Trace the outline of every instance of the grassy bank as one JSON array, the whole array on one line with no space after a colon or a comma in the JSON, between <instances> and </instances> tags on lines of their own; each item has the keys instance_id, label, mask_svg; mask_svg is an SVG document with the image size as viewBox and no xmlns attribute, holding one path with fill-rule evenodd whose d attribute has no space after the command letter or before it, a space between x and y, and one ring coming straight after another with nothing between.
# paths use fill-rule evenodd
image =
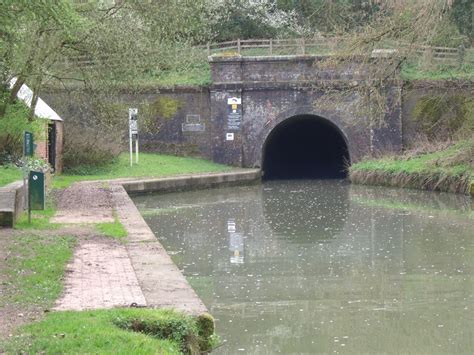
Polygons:
<instances>
[{"instance_id":1,"label":"grassy bank","mask_svg":"<svg viewBox=\"0 0 474 355\"><path fill-rule=\"evenodd\" d=\"M77 312L71 311L50 313L41 321L22 327L16 336L5 344L5 350L10 353L86 353L151 354L175 354L190 353L197 354L201 351L211 348L214 344L213 332L214 328L205 328L210 324L203 321L204 317L193 318L187 315L170 310L136 309L112 309Z\"/></svg>"},{"instance_id":2,"label":"grassy bank","mask_svg":"<svg viewBox=\"0 0 474 355\"><path fill-rule=\"evenodd\" d=\"M77 181L94 180L101 180L122 178L147 177L165 177L185 174L223 172L229 171L233 169L231 167L214 163L203 159L179 157L166 155L146 153L140 154L139 163L130 167L129 157L128 153L122 153L115 161L105 167L97 168L84 167L76 170L67 172L54 178L53 185L54 188L64 188Z\"/></svg>"},{"instance_id":3,"label":"grassy bank","mask_svg":"<svg viewBox=\"0 0 474 355\"><path fill-rule=\"evenodd\" d=\"M461 141L446 148L435 152L420 154L407 153L401 156L393 156L376 159L367 159L353 165L349 172L351 181L355 183L373 185L395 186L462 193L466 194L470 193L471 184L474 180L474 139Z\"/></svg>"},{"instance_id":4,"label":"grassy bank","mask_svg":"<svg viewBox=\"0 0 474 355\"><path fill-rule=\"evenodd\" d=\"M27 314L29 318L41 320L19 327L8 340L5 334L0 334L0 353L119 353L126 354L139 353L164 354L199 353L215 346L214 325L212 317L206 314L196 317L169 310L139 309L119 309L76 312L43 312L50 309L62 292L63 286L62 282L67 262L71 259L76 239L68 236L48 236L43 232L39 237L32 229L31 233L17 235L8 247L8 257L0 269L0 275L6 291L0 300L0 310L10 319L18 319L18 315ZM16 323L22 324L23 320Z\"/></svg>"}]
</instances>

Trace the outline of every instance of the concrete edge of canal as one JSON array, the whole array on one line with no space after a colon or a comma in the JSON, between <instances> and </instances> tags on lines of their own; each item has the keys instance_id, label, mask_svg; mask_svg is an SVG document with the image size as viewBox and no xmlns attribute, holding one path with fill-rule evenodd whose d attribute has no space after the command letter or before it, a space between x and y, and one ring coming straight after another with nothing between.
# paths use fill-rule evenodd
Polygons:
<instances>
[{"instance_id":1,"label":"concrete edge of canal","mask_svg":"<svg viewBox=\"0 0 474 355\"><path fill-rule=\"evenodd\" d=\"M198 174L163 178L131 180L123 181L121 184L129 194L155 193L158 192L172 192L211 188L218 187L234 186L244 184L256 183L261 180L261 169L246 169L231 172L221 173Z\"/></svg>"},{"instance_id":2,"label":"concrete edge of canal","mask_svg":"<svg viewBox=\"0 0 474 355\"><path fill-rule=\"evenodd\" d=\"M129 257L146 301L146 306L154 308L171 308L191 314L200 314L208 310L179 269L172 260L145 221L128 194L159 192L163 193L167 192L230 186L255 183L261 180L261 170L254 169L243 171L215 174L205 174L173 177L169 178L143 180L120 182L112 182L111 187L114 205L118 218L128 232L128 237L126 246Z\"/></svg>"}]
</instances>

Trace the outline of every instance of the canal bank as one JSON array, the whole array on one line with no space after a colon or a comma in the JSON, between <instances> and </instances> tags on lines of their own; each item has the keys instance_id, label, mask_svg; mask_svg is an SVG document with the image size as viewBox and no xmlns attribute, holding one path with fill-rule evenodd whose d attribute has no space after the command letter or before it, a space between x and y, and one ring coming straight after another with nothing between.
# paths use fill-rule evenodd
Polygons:
<instances>
[{"instance_id":1,"label":"canal bank","mask_svg":"<svg viewBox=\"0 0 474 355\"><path fill-rule=\"evenodd\" d=\"M15 229L6 230L0 236L7 238L0 246L0 254L9 253L9 244L22 242L26 234L37 239L39 249L44 250L43 241L56 240L58 236L67 235L72 244L68 247L72 257L66 266L68 257L57 264L58 280L49 280L51 274L41 276L53 284L56 293L52 293L44 304L36 300L30 306L10 304L7 298L1 298L8 303L0 303L0 313L5 321L0 330L0 352L9 349L14 352L30 349L33 353L55 348L67 352L94 352L113 348L117 337L130 338L130 347L136 346L137 342L150 340L121 333L132 330L142 333L135 325L154 331L151 322L157 326L169 327L170 335L164 338L173 338L179 346L188 346L190 341L199 341L199 348L201 352L216 345L213 321L206 308L141 217L122 184L126 181L129 188L148 185L165 186L174 190L193 189L244 184L259 181L260 171L239 171L234 174L202 174L179 176L173 179L148 179L145 184L137 179L125 179L77 183L63 190L54 190L54 207L49 206L44 213L34 213L34 219L41 217L41 224L27 225L20 221ZM36 279L41 272L36 264L26 260L29 266L23 266L20 272L32 272ZM7 273L11 258L5 258L5 263L0 263L0 279L9 280ZM110 335L110 341L101 344L101 329ZM47 269L55 262L56 254L48 256ZM11 283L0 283L0 294L7 295L5 286ZM36 249L27 248L25 258L36 254ZM83 337L95 340L98 344L92 345L82 341ZM22 275L15 277L15 284L23 285ZM58 332L63 333L66 340L52 336ZM161 350L160 345L153 340L149 345ZM124 229L127 233L112 231L117 227ZM173 345L167 348L167 353L174 353ZM11 297L23 297L14 290ZM2 342L10 334L12 341ZM28 319L22 317L23 313L28 314ZM28 310L34 307L34 314ZM15 256L15 260L24 258ZM113 232L102 232L107 229Z\"/></svg>"},{"instance_id":2,"label":"canal bank","mask_svg":"<svg viewBox=\"0 0 474 355\"><path fill-rule=\"evenodd\" d=\"M68 269L63 296L56 304L57 310L83 310L130 306L158 308L170 308L196 315L207 312L206 308L141 216L128 194L177 191L246 184L260 181L260 170L253 169L235 172L187 175L169 178L138 180L122 179L105 182L87 182L77 183L63 191L58 202L58 210L52 221L56 223L78 224L85 223L111 223L115 219L122 224L128 234L123 244L106 245L101 241L91 241L81 245L76 249L74 258Z\"/></svg>"},{"instance_id":3,"label":"canal bank","mask_svg":"<svg viewBox=\"0 0 474 355\"><path fill-rule=\"evenodd\" d=\"M417 153L416 151L407 152L402 155L385 157L377 159L365 159L349 167L349 178L352 183L359 184L409 188L458 193L474 196L474 139L468 139L428 152Z\"/></svg>"}]
</instances>

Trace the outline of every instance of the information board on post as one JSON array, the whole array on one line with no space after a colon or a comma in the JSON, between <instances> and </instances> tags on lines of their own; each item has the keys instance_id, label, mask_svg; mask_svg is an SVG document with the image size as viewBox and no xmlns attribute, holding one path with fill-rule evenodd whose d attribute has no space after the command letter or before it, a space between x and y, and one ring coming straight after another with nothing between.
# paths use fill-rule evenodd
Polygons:
<instances>
[{"instance_id":1,"label":"information board on post","mask_svg":"<svg viewBox=\"0 0 474 355\"><path fill-rule=\"evenodd\" d=\"M34 138L33 133L26 131L24 132L23 143L23 155L26 156L33 156L34 152Z\"/></svg>"}]
</instances>

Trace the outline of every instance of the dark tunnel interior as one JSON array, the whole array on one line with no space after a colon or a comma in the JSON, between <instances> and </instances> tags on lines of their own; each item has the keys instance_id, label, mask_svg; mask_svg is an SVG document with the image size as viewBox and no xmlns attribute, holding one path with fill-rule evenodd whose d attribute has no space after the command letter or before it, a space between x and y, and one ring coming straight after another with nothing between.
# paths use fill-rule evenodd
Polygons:
<instances>
[{"instance_id":1,"label":"dark tunnel interior","mask_svg":"<svg viewBox=\"0 0 474 355\"><path fill-rule=\"evenodd\" d=\"M315 116L302 115L291 118L278 125L270 134L265 143L263 154L263 176L264 180L285 179L319 179L342 178L346 177L346 167L350 160L346 143L340 131L328 120Z\"/></svg>"}]
</instances>

